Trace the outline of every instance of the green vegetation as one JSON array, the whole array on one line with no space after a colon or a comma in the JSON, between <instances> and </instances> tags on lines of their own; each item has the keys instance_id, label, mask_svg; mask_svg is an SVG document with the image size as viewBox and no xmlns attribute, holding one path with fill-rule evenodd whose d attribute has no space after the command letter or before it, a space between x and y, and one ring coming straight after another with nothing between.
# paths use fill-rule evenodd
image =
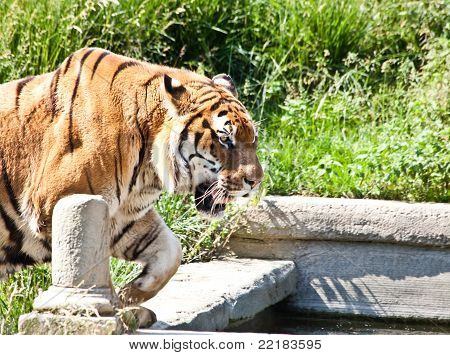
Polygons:
<instances>
[{"instance_id":1,"label":"green vegetation","mask_svg":"<svg viewBox=\"0 0 450 355\"><path fill-rule=\"evenodd\" d=\"M216 0L164 1L160 0L98 1L61 1L3 0L0 4L0 14L3 20L0 25L0 82L52 70L71 52L84 46L97 46L147 61L188 68L210 75L222 72L230 73L238 83L242 99L259 123L262 139L260 151L267 168L265 187L268 193L395 199L422 201L449 201L449 142L448 107L450 4L444 0L416 1L382 0L319 0L297 1L251 0L232 1Z\"/></svg>"},{"instance_id":2,"label":"green vegetation","mask_svg":"<svg viewBox=\"0 0 450 355\"><path fill-rule=\"evenodd\" d=\"M180 1L146 0L110 1L62 0L58 1L2 0L0 4L0 82L53 70L71 52L85 46L95 46L147 61L191 69L210 76L223 72L229 73L238 84L241 99L252 113L260 128L260 155L266 168L264 192L268 193L449 202L450 134L448 96L450 45L450 3L445 0L412 1L408 0L282 0L192 0ZM167 223L182 239L187 262L209 258L229 234L229 220L210 224L199 219L187 197L163 197L157 205ZM0 284L0 315L3 326L0 332L15 332L18 315L29 310L38 287L45 288L49 283L48 268L39 267L15 275L9 282ZM138 272L136 266L113 260L113 277L117 285L125 283L132 273Z\"/></svg>"}]
</instances>

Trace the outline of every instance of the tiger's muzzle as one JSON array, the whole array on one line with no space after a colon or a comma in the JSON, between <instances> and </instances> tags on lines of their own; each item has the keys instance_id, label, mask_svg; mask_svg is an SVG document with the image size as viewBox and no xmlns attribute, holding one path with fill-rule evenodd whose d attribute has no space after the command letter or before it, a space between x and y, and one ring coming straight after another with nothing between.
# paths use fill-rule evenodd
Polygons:
<instances>
[{"instance_id":1,"label":"tiger's muzzle","mask_svg":"<svg viewBox=\"0 0 450 355\"><path fill-rule=\"evenodd\" d=\"M212 183L208 182L199 184L195 189L194 197L197 210L198 210L209 215L215 216L221 213L225 210L226 205L234 199L225 189L218 187L218 181Z\"/></svg>"}]
</instances>

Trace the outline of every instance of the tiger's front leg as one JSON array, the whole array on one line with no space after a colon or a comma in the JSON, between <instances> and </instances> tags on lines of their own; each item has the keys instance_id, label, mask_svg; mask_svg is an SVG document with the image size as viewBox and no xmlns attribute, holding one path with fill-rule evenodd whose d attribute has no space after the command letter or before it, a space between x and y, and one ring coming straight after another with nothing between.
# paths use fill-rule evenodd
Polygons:
<instances>
[{"instance_id":1,"label":"tiger's front leg","mask_svg":"<svg viewBox=\"0 0 450 355\"><path fill-rule=\"evenodd\" d=\"M136 306L153 297L157 294L176 272L181 263L182 255L181 244L162 219L154 210L150 210L146 215L139 220L127 224L117 235L113 237L112 252L113 256L130 261L135 261L143 264L143 270L139 276L119 291L119 298L123 306Z\"/></svg>"}]
</instances>

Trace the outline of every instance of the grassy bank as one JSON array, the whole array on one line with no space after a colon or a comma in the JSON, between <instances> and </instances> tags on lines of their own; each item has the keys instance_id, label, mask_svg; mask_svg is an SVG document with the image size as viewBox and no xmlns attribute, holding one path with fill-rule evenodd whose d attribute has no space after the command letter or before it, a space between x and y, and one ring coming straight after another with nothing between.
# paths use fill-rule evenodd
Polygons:
<instances>
[{"instance_id":1,"label":"grassy bank","mask_svg":"<svg viewBox=\"0 0 450 355\"><path fill-rule=\"evenodd\" d=\"M245 0L236 1L216 0L158 1L154 0L102 1L61 1L2 0L0 6L0 82L53 70L71 52L85 46L96 46L146 61L191 69L210 76L223 72L229 73L238 84L241 99L251 112L260 129L260 155L266 168L264 193L318 195L322 196L393 199L419 201L449 202L450 146L448 87L450 76L449 24L450 4L444 0L415 1L389 0L307 0L303 1ZM157 205L166 221L182 240L186 262L209 258L230 233L228 220L211 225L200 219L186 198L164 196ZM3 326L0 332L15 332L18 314L28 311L38 289L47 287L50 281L47 267L39 267L16 275L9 282L0 284L0 315ZM117 285L124 283L137 270L136 266L113 260L113 277Z\"/></svg>"},{"instance_id":2,"label":"grassy bank","mask_svg":"<svg viewBox=\"0 0 450 355\"><path fill-rule=\"evenodd\" d=\"M268 193L317 195L449 202L449 127L448 122L449 36L450 4L444 0L418 1L319 0L297 1L245 0L233 2L222 0L158 1L153 0L107 1L57 1L5 0L0 3L0 33L0 82L53 70L69 53L83 46L97 46L148 61L187 68L211 75L222 72L230 73L239 85L242 100L259 123L262 137L261 152L267 167L266 189Z\"/></svg>"}]
</instances>

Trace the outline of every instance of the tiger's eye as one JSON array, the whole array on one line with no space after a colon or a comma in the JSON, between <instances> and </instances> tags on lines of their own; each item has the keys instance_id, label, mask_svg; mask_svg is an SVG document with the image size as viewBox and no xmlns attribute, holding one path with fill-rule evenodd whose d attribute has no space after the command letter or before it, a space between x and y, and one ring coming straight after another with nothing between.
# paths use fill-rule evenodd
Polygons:
<instances>
[{"instance_id":1,"label":"tiger's eye","mask_svg":"<svg viewBox=\"0 0 450 355\"><path fill-rule=\"evenodd\" d=\"M220 136L220 138L219 138L222 143L226 143L230 141L230 138L227 136Z\"/></svg>"}]
</instances>

